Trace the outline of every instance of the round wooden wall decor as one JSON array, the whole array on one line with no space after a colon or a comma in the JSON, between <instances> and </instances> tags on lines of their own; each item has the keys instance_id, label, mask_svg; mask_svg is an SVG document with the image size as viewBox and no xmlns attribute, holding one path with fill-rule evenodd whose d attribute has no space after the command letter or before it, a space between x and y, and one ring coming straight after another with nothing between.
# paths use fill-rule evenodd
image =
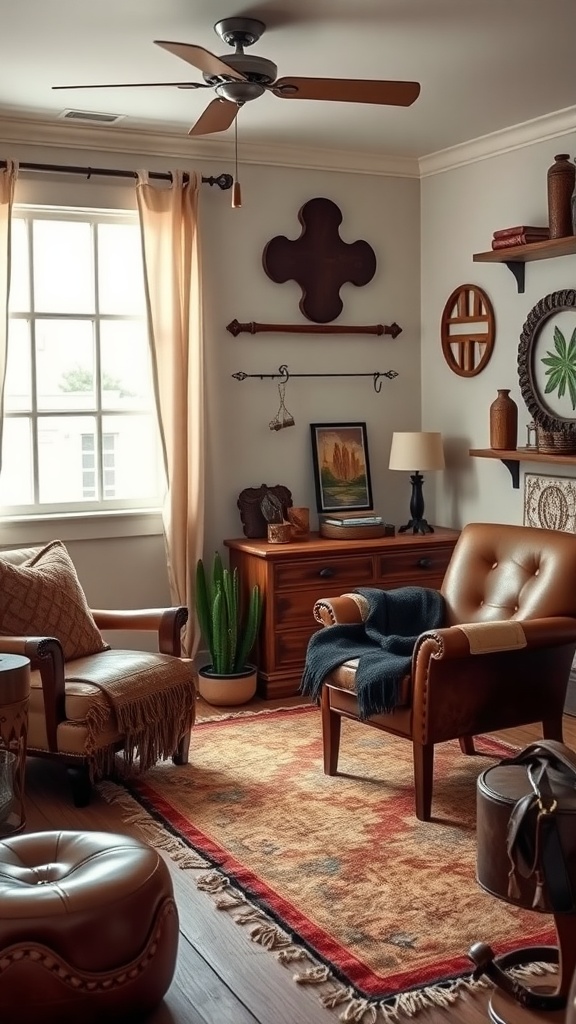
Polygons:
<instances>
[{"instance_id":1,"label":"round wooden wall decor","mask_svg":"<svg viewBox=\"0 0 576 1024\"><path fill-rule=\"evenodd\" d=\"M486 293L480 287L470 284L464 284L454 290L447 301L442 314L441 325L441 338L443 354L450 368L458 375L464 377L471 377L480 373L488 364L494 347L495 337L495 317L493 307Z\"/></svg>"},{"instance_id":2,"label":"round wooden wall decor","mask_svg":"<svg viewBox=\"0 0 576 1024\"><path fill-rule=\"evenodd\" d=\"M576 434L576 289L566 289L549 294L539 301L528 314L520 336L517 365L521 395L532 417L545 431Z\"/></svg>"}]
</instances>

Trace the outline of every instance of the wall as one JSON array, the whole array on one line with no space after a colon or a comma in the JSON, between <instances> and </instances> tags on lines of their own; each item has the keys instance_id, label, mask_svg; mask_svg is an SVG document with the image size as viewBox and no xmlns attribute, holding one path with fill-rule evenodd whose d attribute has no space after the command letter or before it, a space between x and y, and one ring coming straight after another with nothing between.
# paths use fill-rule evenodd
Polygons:
<instances>
[{"instance_id":1,"label":"wall","mask_svg":"<svg viewBox=\"0 0 576 1024\"><path fill-rule=\"evenodd\" d=\"M317 422L366 421L375 507L394 523L407 519L410 486L407 476L386 470L392 429L419 429L420 417L419 181L414 178L254 166L240 167L244 206L239 211L230 209L230 194L204 185L201 197L201 223L204 251L207 413L206 554L221 546L223 538L243 534L236 500L243 487L283 483L291 489L295 504L315 506L309 423ZM298 308L300 289L293 281L282 286L269 281L262 268L262 252L267 241L277 233L297 238L301 229L296 215L303 204L317 195L332 199L342 209L341 237L348 242L364 237L375 249L378 265L374 280L361 289L347 283L340 292L345 306L338 322L348 324L399 323L404 331L397 339L367 335L328 336L269 334L233 336L225 330L230 320L297 323L305 321ZM89 540L81 531L59 523L57 535L69 543L88 597L95 606L126 607L166 603L168 593L162 536L154 533L122 539L109 526L104 540ZM21 172L16 200L133 209L133 186L114 180L47 177ZM170 161L157 157L6 144L0 156L20 160L127 168L170 169ZM381 394L374 392L371 378L324 377L289 380L285 403L295 419L295 426L277 432L268 427L280 404L276 381L253 379L238 382L231 377L234 372L273 373L285 362L292 373L369 373L394 369L400 374L394 381L383 380ZM32 537L11 533L2 546L33 543L56 534L56 525L43 524ZM194 166L207 175L232 170L220 160L217 166L196 161Z\"/></svg>"},{"instance_id":2,"label":"wall","mask_svg":"<svg viewBox=\"0 0 576 1024\"><path fill-rule=\"evenodd\" d=\"M421 181L422 225L422 377L423 381L422 412L423 427L443 432L449 465L444 473L436 474L437 520L456 527L473 520L521 524L523 516L523 479L525 472L553 475L576 475L576 467L557 467L540 463L521 463L519 491L512 488L509 472L499 461L468 457L468 449L489 447L488 410L498 388L509 388L519 408L518 445L526 444L526 423L531 419L520 394L516 364L519 336L529 310L548 293L576 285L576 255L526 264L526 291L518 295L514 277L504 265L472 263L472 253L489 250L493 231L514 224L547 225L546 171L556 153L576 151L576 133L542 142L427 177ZM482 286L493 303L496 320L496 344L488 367L476 377L462 379L450 370L442 355L439 326L444 304L455 287L468 282Z\"/></svg>"}]
</instances>

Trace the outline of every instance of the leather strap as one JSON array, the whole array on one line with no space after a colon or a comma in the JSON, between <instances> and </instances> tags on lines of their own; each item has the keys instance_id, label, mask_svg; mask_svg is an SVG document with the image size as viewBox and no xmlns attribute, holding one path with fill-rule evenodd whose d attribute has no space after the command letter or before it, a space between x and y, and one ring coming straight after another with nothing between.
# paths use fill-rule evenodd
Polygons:
<instances>
[{"instance_id":1,"label":"leather strap","mask_svg":"<svg viewBox=\"0 0 576 1024\"><path fill-rule=\"evenodd\" d=\"M543 946L527 947L496 957L490 946L485 943L475 943L469 951L469 957L477 965L472 977L476 980L485 975L500 989L509 995L522 1006L534 1010L550 1011L562 1009L566 1006L567 998L553 993L547 994L533 992L512 976L506 973L507 969L537 962L559 964L559 948Z\"/></svg>"},{"instance_id":2,"label":"leather strap","mask_svg":"<svg viewBox=\"0 0 576 1024\"><path fill-rule=\"evenodd\" d=\"M511 813L507 835L507 851L511 866L509 877L509 896L513 898L518 896L515 874L517 870L524 878L535 876L536 884L533 907L537 909L547 909L542 890L545 883L548 902L555 912L570 912L576 909L570 876L566 864L558 828L557 801L548 771L553 766L560 766L560 772L568 786L576 787L576 754L563 744L553 740L543 740L528 745L520 754L500 763L525 765L533 792L518 800Z\"/></svg>"}]
</instances>

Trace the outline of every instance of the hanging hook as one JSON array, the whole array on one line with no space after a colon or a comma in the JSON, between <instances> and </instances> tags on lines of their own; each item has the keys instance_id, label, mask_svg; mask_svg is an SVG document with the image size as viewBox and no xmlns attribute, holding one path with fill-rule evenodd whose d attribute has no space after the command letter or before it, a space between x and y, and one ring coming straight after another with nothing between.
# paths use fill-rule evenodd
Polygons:
<instances>
[{"instance_id":1,"label":"hanging hook","mask_svg":"<svg viewBox=\"0 0 576 1024\"><path fill-rule=\"evenodd\" d=\"M381 376L380 372L375 372L373 375L373 384L375 392L378 394L381 392L382 387L382 383Z\"/></svg>"},{"instance_id":2,"label":"hanging hook","mask_svg":"<svg viewBox=\"0 0 576 1024\"><path fill-rule=\"evenodd\" d=\"M282 383L286 383L290 380L290 375L286 364L281 364L279 367L279 371L282 375L283 378Z\"/></svg>"}]
</instances>

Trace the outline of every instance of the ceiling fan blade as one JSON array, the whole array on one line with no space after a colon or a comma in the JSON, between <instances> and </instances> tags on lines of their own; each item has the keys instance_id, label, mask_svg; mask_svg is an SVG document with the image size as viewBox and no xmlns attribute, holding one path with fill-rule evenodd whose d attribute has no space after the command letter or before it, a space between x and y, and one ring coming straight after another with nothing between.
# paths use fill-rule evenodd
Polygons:
<instances>
[{"instance_id":1,"label":"ceiling fan blade","mask_svg":"<svg viewBox=\"0 0 576 1024\"><path fill-rule=\"evenodd\" d=\"M387 105L409 106L416 100L420 92L420 84L416 82L367 80L334 79L293 77L286 77L276 81L270 88L273 93L281 98L296 99L308 99L379 104Z\"/></svg>"},{"instance_id":2,"label":"ceiling fan blade","mask_svg":"<svg viewBox=\"0 0 576 1024\"><path fill-rule=\"evenodd\" d=\"M117 83L89 85L70 85L52 86L52 90L79 89L94 89L117 88L132 88L155 87L175 87L185 89L196 89L209 88L208 83L180 82L147 82L145 83Z\"/></svg>"},{"instance_id":3,"label":"ceiling fan blade","mask_svg":"<svg viewBox=\"0 0 576 1024\"><path fill-rule=\"evenodd\" d=\"M216 133L227 129L232 124L240 109L239 105L224 99L217 98L211 102L190 130L188 134L192 136Z\"/></svg>"},{"instance_id":4,"label":"ceiling fan blade","mask_svg":"<svg viewBox=\"0 0 576 1024\"><path fill-rule=\"evenodd\" d=\"M225 75L229 78L242 81L246 80L244 76L211 52L200 46L182 43L159 40L154 40L155 44L179 57L208 75L213 76Z\"/></svg>"}]
</instances>

